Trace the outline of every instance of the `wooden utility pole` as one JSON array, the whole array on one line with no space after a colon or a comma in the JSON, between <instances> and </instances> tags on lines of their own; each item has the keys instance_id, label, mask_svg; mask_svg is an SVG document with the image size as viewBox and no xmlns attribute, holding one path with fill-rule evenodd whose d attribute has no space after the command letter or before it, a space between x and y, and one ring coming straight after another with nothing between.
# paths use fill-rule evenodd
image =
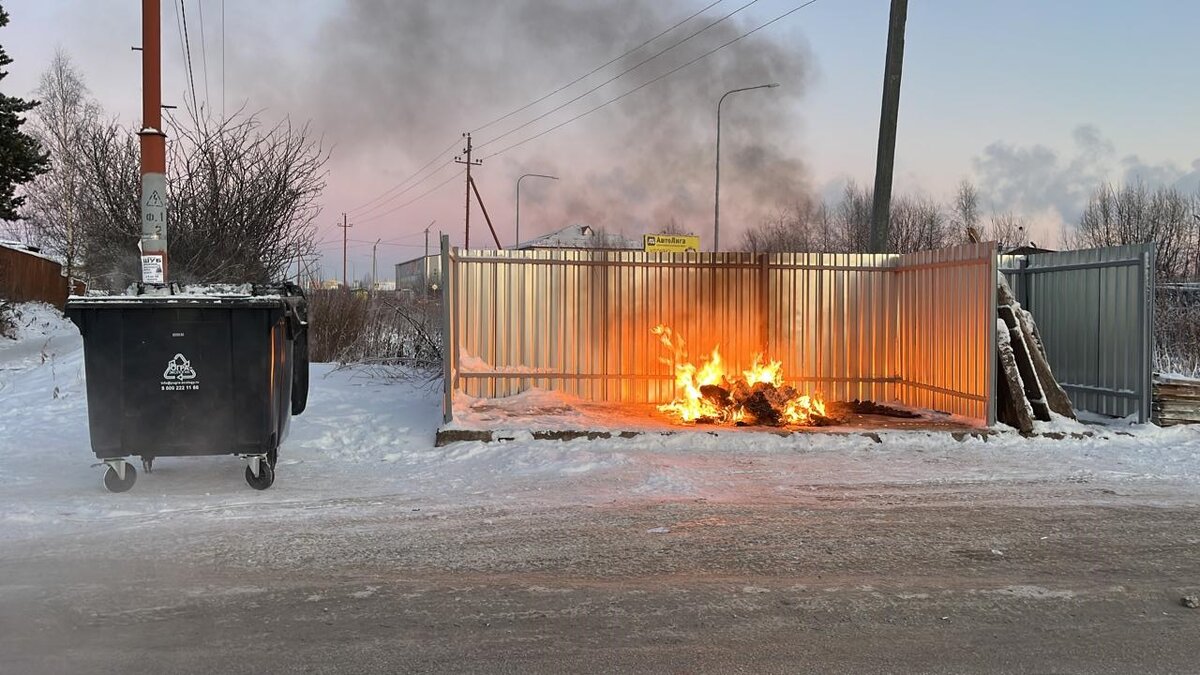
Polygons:
<instances>
[{"instance_id":1,"label":"wooden utility pole","mask_svg":"<svg viewBox=\"0 0 1200 675\"><path fill-rule=\"evenodd\" d=\"M348 229L354 226L347 222L347 215L344 211L342 214L343 218L342 223L335 225L343 229L343 285L349 288L347 273L347 259L348 237Z\"/></svg>"},{"instance_id":2,"label":"wooden utility pole","mask_svg":"<svg viewBox=\"0 0 1200 675\"><path fill-rule=\"evenodd\" d=\"M885 72L872 213L870 249L872 253L885 253L888 247L890 206L897 130L907 5L907 0L891 0L889 31L886 52Z\"/></svg>"},{"instance_id":3,"label":"wooden utility pole","mask_svg":"<svg viewBox=\"0 0 1200 675\"><path fill-rule=\"evenodd\" d=\"M167 283L167 235L165 134L162 130L161 109L161 29L160 0L142 0L142 62L143 122L139 132L141 187L140 203L142 233L140 242L142 270L142 281L148 283Z\"/></svg>"},{"instance_id":4,"label":"wooden utility pole","mask_svg":"<svg viewBox=\"0 0 1200 675\"><path fill-rule=\"evenodd\" d=\"M463 134L466 139L466 146L464 150L465 160L461 157L455 157L454 162L466 165L466 185L465 208L465 225L464 248L469 248L470 199L473 187L471 175L471 167L481 165L481 160L472 161L472 143L471 134L468 132Z\"/></svg>"}]
</instances>

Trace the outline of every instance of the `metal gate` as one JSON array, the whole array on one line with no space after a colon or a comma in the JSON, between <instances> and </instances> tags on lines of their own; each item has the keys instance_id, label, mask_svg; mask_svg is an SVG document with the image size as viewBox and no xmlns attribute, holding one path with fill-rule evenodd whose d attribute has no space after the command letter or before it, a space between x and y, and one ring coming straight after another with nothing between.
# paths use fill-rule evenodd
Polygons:
<instances>
[{"instance_id":1,"label":"metal gate","mask_svg":"<svg viewBox=\"0 0 1200 675\"><path fill-rule=\"evenodd\" d=\"M1003 256L1000 264L1022 306L1033 314L1055 376L1070 396L1075 409L1122 417L1136 413L1140 423L1150 419L1153 337L1154 271L1154 243L1144 244L1018 256Z\"/></svg>"}]
</instances>

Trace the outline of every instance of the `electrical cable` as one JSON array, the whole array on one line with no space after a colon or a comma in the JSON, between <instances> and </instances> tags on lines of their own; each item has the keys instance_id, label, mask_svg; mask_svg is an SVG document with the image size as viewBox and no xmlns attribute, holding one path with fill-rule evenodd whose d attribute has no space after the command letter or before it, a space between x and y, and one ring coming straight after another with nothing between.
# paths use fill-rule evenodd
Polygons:
<instances>
[{"instance_id":1,"label":"electrical cable","mask_svg":"<svg viewBox=\"0 0 1200 675\"><path fill-rule=\"evenodd\" d=\"M491 158L552 132L568 124L599 110L675 73L701 60L722 49L731 45L788 16L817 2L819 0L809 0L800 5L751 30L736 37L644 83L633 89L530 137L512 144L486 156L480 159Z\"/></svg>"},{"instance_id":2,"label":"electrical cable","mask_svg":"<svg viewBox=\"0 0 1200 675\"><path fill-rule=\"evenodd\" d=\"M186 48L186 61L191 87L191 92L195 114L199 115L200 111L198 105L196 93L195 89L194 74L190 52L190 39L188 35L186 16L186 7L183 0L180 0L180 10L182 17L182 25L184 41Z\"/></svg>"},{"instance_id":3,"label":"electrical cable","mask_svg":"<svg viewBox=\"0 0 1200 675\"><path fill-rule=\"evenodd\" d=\"M605 68L645 47L651 43L710 9L724 0L715 0L715 1L659 33L635 47L612 59L541 97L525 105L474 129L471 133L477 133L491 126L533 106L587 78Z\"/></svg>"},{"instance_id":4,"label":"electrical cable","mask_svg":"<svg viewBox=\"0 0 1200 675\"><path fill-rule=\"evenodd\" d=\"M203 4L201 0L196 0L199 14L201 44L202 60L204 79L204 85L206 101L206 105L210 105L210 99L207 64L206 47L206 43L204 31L204 21L202 8Z\"/></svg>"},{"instance_id":5,"label":"electrical cable","mask_svg":"<svg viewBox=\"0 0 1200 675\"><path fill-rule=\"evenodd\" d=\"M663 49L649 57L624 70L598 85L524 123L513 128L477 146L476 149L482 149L522 129L527 127L564 108L635 70L666 53L714 27L760 1L758 0L750 0L748 2L695 32Z\"/></svg>"},{"instance_id":6,"label":"electrical cable","mask_svg":"<svg viewBox=\"0 0 1200 675\"><path fill-rule=\"evenodd\" d=\"M383 193L376 197L347 211L347 213L354 213L361 210L385 197L407 183L453 149L461 140L456 138L452 143L419 168L418 170ZM367 213L372 210L383 204L380 204L367 209ZM405 191L411 188L420 182L409 186ZM383 202L385 202L395 197L390 197ZM439 166L434 173L442 167ZM428 179L428 176L422 180Z\"/></svg>"},{"instance_id":7,"label":"electrical cable","mask_svg":"<svg viewBox=\"0 0 1200 675\"><path fill-rule=\"evenodd\" d=\"M371 222L390 214L411 204L438 190L465 173L465 169L456 172L447 179L430 189L422 193L416 197L393 208L361 221L361 223Z\"/></svg>"}]
</instances>

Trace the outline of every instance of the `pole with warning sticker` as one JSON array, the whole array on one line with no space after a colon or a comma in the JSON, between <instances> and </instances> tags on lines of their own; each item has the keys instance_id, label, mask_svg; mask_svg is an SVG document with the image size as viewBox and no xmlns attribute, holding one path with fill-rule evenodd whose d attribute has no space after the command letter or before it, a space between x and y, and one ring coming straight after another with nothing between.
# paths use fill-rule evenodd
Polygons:
<instances>
[{"instance_id":1,"label":"pole with warning sticker","mask_svg":"<svg viewBox=\"0 0 1200 675\"><path fill-rule=\"evenodd\" d=\"M161 95L161 21L159 0L142 0L142 61L143 123L139 134L141 157L141 204L142 234L140 244L142 268L142 281L148 283L166 283L168 279L165 134L162 130Z\"/></svg>"}]
</instances>

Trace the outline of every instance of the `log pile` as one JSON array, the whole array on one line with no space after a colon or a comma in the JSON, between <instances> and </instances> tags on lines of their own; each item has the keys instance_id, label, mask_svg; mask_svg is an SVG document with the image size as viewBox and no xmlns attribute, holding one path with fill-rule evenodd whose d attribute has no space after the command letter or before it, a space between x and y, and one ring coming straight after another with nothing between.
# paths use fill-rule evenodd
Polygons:
<instances>
[{"instance_id":1,"label":"log pile","mask_svg":"<svg viewBox=\"0 0 1200 675\"><path fill-rule=\"evenodd\" d=\"M1200 424L1200 380L1164 377L1156 377L1153 384L1152 405L1152 422L1159 426L1171 426L1179 424Z\"/></svg>"}]
</instances>

